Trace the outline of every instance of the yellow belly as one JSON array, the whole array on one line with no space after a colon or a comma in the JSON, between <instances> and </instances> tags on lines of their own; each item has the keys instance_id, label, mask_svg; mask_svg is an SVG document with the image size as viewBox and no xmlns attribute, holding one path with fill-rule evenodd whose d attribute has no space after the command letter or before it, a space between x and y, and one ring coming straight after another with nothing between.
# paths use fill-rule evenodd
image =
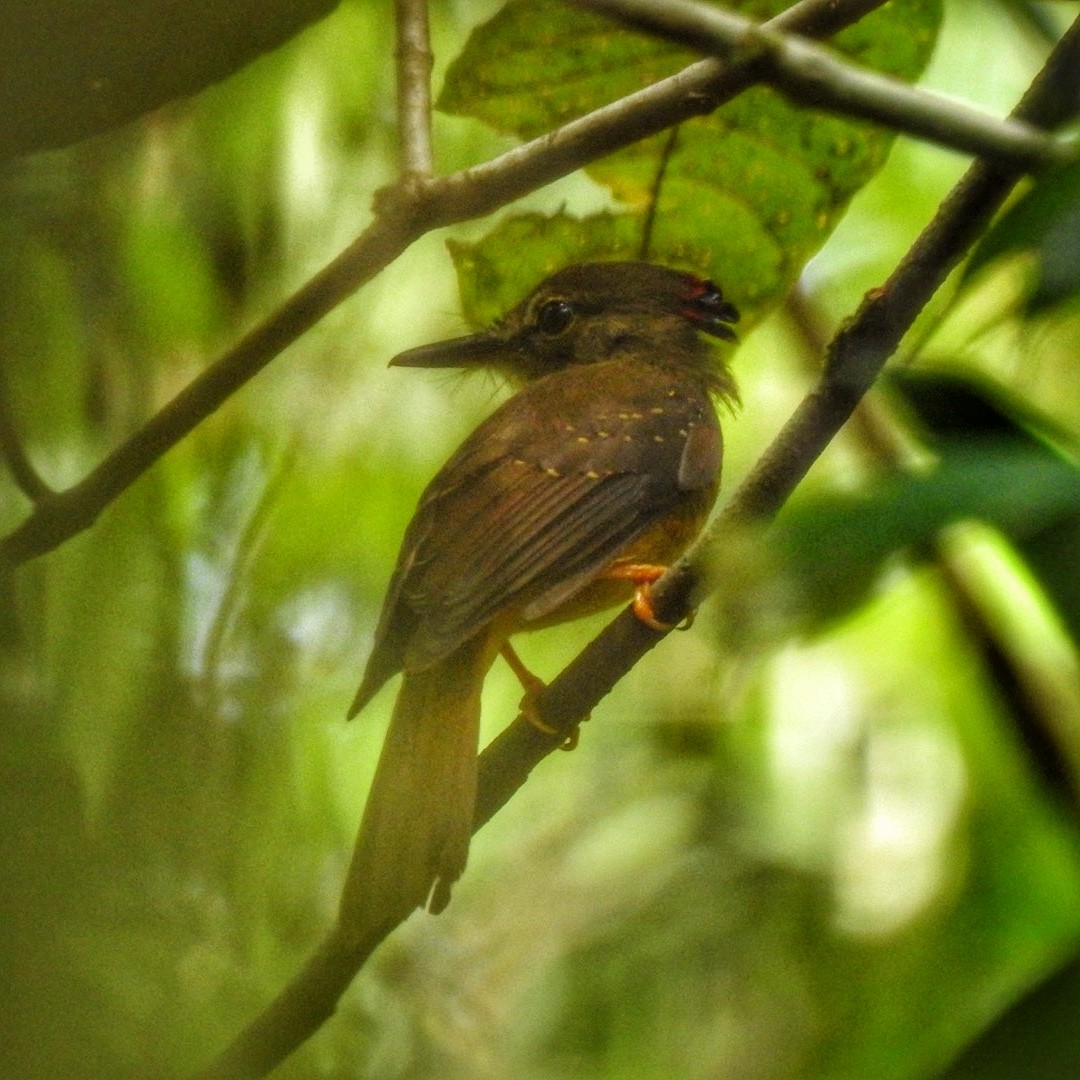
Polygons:
<instances>
[{"instance_id":1,"label":"yellow belly","mask_svg":"<svg viewBox=\"0 0 1080 1080\"><path fill-rule=\"evenodd\" d=\"M622 549L607 567L597 573L596 577L567 601L538 620L518 624L518 629L537 629L565 622L629 602L635 591L634 583L624 578L606 576L611 569L632 564L641 564L666 568L678 559L701 531L717 494L718 486L687 494L680 504Z\"/></svg>"}]
</instances>

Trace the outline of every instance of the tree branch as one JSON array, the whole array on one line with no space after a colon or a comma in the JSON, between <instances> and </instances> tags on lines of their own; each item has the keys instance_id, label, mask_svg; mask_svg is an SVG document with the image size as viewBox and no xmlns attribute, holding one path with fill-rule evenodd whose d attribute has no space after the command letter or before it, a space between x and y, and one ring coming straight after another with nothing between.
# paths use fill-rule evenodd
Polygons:
<instances>
[{"instance_id":1,"label":"tree branch","mask_svg":"<svg viewBox=\"0 0 1080 1080\"><path fill-rule=\"evenodd\" d=\"M433 62L429 39L427 0L395 0L397 40L397 97L399 136L401 145L401 168L405 175L429 177L433 170L430 79Z\"/></svg>"},{"instance_id":2,"label":"tree branch","mask_svg":"<svg viewBox=\"0 0 1080 1080\"><path fill-rule=\"evenodd\" d=\"M708 576L709 555L740 530L769 522L850 414L917 315L995 212L1024 171L1021 166L979 163L969 170L885 285L871 294L832 344L823 376L694 549L655 586L653 598L659 617L677 622L717 585ZM537 705L544 720L564 734L551 738L519 717L480 754L479 791L474 826L477 830L512 796L538 762L551 753L644 653L663 638L626 609L544 691ZM203 1080L262 1077L314 1033L333 1012L342 992L390 928L348 928L339 923L297 976L271 1004L201 1076ZM1071 91L1080 55L1080 19L1059 44L1014 116L1040 126L1052 127L1080 107ZM799 9L834 10L831 0L816 1Z\"/></svg>"},{"instance_id":3,"label":"tree branch","mask_svg":"<svg viewBox=\"0 0 1080 1080\"><path fill-rule=\"evenodd\" d=\"M601 157L695 115L707 114L754 82L753 64L743 61L728 63L709 58L626 98L601 108L479 166L434 181L412 175L376 196L376 219L369 228L327 266L211 366L73 487L41 499L25 521L0 542L0 562L14 566L50 551L92 524L103 510L170 449L293 342L428 231L487 214ZM886 0L801 0L765 26L815 36L834 33Z\"/></svg>"},{"instance_id":4,"label":"tree branch","mask_svg":"<svg viewBox=\"0 0 1080 1080\"><path fill-rule=\"evenodd\" d=\"M1069 161L1076 151L1019 119L998 119L963 103L934 94L852 64L835 52L798 36L761 25L739 14L691 0L575 0L581 6L600 11L628 25L721 58L742 60L754 66L759 80L768 83L798 105L872 121L902 132L969 154L1015 162L1027 167Z\"/></svg>"}]
</instances>

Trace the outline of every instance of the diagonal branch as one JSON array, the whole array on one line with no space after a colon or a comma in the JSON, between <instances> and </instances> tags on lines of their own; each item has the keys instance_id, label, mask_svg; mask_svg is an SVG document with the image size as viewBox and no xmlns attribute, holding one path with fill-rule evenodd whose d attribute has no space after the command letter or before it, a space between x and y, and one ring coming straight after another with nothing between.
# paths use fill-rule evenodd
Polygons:
<instances>
[{"instance_id":1,"label":"diagonal branch","mask_svg":"<svg viewBox=\"0 0 1080 1080\"><path fill-rule=\"evenodd\" d=\"M720 58L745 60L755 66L759 79L785 94L794 104L872 121L905 133L967 153L1026 165L1058 163L1072 159L1075 151L1021 120L996 118L961 102L925 91L853 64L833 51L799 36L760 24L740 14L692 0L576 0L581 6L600 11L626 24Z\"/></svg>"},{"instance_id":2,"label":"diagonal branch","mask_svg":"<svg viewBox=\"0 0 1080 1080\"><path fill-rule=\"evenodd\" d=\"M376 196L376 221L345 250L213 364L73 487L40 500L26 520L0 542L0 562L13 566L47 553L92 524L102 511L166 453L291 344L428 231L488 214L600 157L694 116L707 114L756 81L754 65L746 59L727 63L709 58L480 165L433 181L413 175ZM882 4L886 0L802 0L764 25L814 37L832 34Z\"/></svg>"}]
</instances>

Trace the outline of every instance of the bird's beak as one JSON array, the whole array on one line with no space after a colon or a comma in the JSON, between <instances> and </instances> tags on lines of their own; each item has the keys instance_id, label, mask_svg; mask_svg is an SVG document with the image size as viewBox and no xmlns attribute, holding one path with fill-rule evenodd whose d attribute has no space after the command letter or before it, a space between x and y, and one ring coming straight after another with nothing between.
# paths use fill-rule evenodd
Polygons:
<instances>
[{"instance_id":1,"label":"bird's beak","mask_svg":"<svg viewBox=\"0 0 1080 1080\"><path fill-rule=\"evenodd\" d=\"M506 344L492 334L484 332L418 347L401 353L389 361L389 366L424 368L471 368L494 365L500 356L505 360Z\"/></svg>"}]
</instances>

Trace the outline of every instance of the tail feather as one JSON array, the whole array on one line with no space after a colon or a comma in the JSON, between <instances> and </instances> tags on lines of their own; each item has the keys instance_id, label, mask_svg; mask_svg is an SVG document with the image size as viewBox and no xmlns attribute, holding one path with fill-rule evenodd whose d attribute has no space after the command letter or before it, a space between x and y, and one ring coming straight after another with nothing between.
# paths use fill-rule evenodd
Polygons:
<instances>
[{"instance_id":1,"label":"tail feather","mask_svg":"<svg viewBox=\"0 0 1080 1080\"><path fill-rule=\"evenodd\" d=\"M471 835L477 783L476 764L482 682L498 650L490 635L480 635L443 659L419 672L404 675L366 806L341 902L340 921L361 933L394 926L419 905L437 913L449 902L450 888L464 870Z\"/></svg>"}]
</instances>

